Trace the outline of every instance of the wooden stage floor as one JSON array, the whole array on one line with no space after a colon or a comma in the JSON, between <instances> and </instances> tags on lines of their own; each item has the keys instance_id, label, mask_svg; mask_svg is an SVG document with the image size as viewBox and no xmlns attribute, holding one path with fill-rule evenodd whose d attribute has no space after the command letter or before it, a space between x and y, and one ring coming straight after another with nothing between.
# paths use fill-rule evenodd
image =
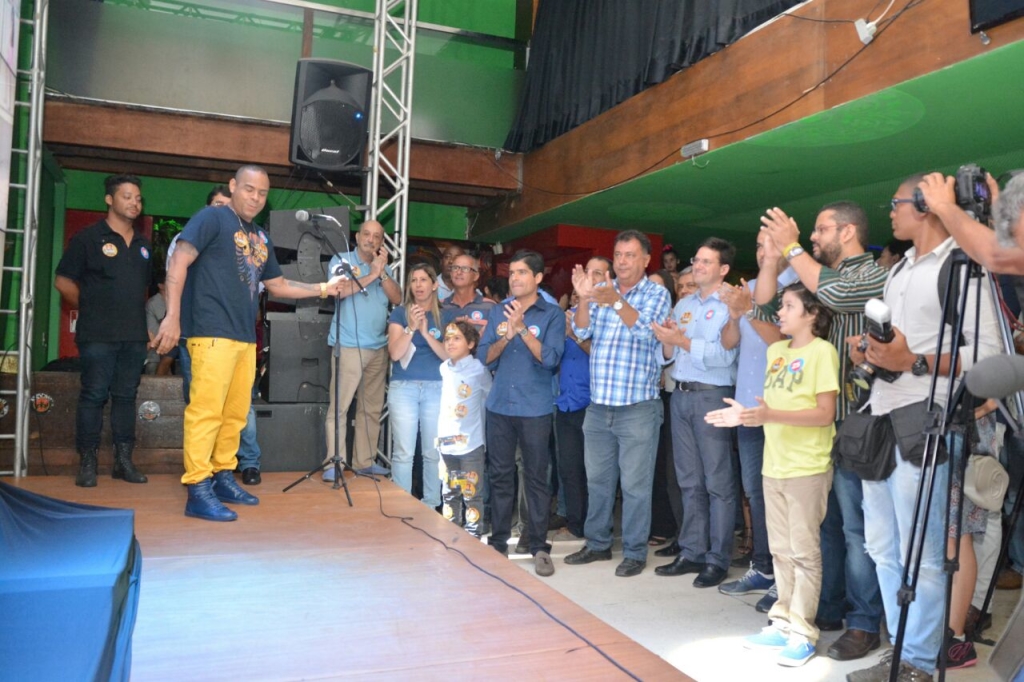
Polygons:
<instances>
[{"instance_id":1,"label":"wooden stage floor","mask_svg":"<svg viewBox=\"0 0 1024 682\"><path fill-rule=\"evenodd\" d=\"M97 489L76 488L72 477L27 477L10 483L48 496L95 505L134 509L143 558L141 595L133 642L132 680L478 680L630 680L594 646L641 680L687 680L677 669L477 541L386 480L379 481L380 496L372 481L348 479L355 507L348 507L343 492L313 478L284 494L281 489L300 474L270 472L253 491L262 498L259 507L238 506L239 519L231 523L213 523L184 517L185 490L175 475L152 475L147 485L132 485L101 476ZM474 566L427 534L463 552ZM554 617L549 617L526 597L536 600ZM593 647L554 619L583 635Z\"/></svg>"}]
</instances>

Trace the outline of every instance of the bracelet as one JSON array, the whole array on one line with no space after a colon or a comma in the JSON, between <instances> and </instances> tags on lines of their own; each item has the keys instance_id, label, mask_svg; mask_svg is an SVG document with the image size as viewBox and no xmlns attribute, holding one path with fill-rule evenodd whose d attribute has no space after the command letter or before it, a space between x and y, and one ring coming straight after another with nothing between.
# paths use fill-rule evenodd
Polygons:
<instances>
[{"instance_id":1,"label":"bracelet","mask_svg":"<svg viewBox=\"0 0 1024 682\"><path fill-rule=\"evenodd\" d=\"M322 299L326 299L328 294L327 291L327 284L324 282L320 282L319 285L320 289L319 298Z\"/></svg>"},{"instance_id":2,"label":"bracelet","mask_svg":"<svg viewBox=\"0 0 1024 682\"><path fill-rule=\"evenodd\" d=\"M403 330L406 335L411 335L415 332L412 328L407 325Z\"/></svg>"},{"instance_id":3,"label":"bracelet","mask_svg":"<svg viewBox=\"0 0 1024 682\"><path fill-rule=\"evenodd\" d=\"M783 257L788 260L790 256L790 253L793 249L801 247L800 246L799 242L793 242L785 247L782 252Z\"/></svg>"}]
</instances>

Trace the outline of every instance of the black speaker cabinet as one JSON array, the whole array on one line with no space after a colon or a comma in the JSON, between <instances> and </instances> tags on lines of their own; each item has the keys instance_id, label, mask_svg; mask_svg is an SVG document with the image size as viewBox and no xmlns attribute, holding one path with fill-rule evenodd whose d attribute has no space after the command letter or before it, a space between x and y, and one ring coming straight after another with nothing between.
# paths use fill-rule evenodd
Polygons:
<instances>
[{"instance_id":1,"label":"black speaker cabinet","mask_svg":"<svg viewBox=\"0 0 1024 682\"><path fill-rule=\"evenodd\" d=\"M324 427L328 405L318 403L269 404L254 402L257 438L261 452L261 471L309 471L323 461L326 444Z\"/></svg>"},{"instance_id":2,"label":"black speaker cabinet","mask_svg":"<svg viewBox=\"0 0 1024 682\"><path fill-rule=\"evenodd\" d=\"M327 344L331 316L319 315L312 321L298 319L295 314L268 312L266 316L268 324L268 349L267 370L261 382L261 393L269 403L329 403L330 369L330 349Z\"/></svg>"},{"instance_id":3,"label":"black speaker cabinet","mask_svg":"<svg viewBox=\"0 0 1024 682\"><path fill-rule=\"evenodd\" d=\"M300 59L297 66L291 127L289 160L294 164L323 171L352 171L360 168L358 163L353 164L366 145L372 81L372 72L364 67L340 61L320 59Z\"/></svg>"}]
</instances>

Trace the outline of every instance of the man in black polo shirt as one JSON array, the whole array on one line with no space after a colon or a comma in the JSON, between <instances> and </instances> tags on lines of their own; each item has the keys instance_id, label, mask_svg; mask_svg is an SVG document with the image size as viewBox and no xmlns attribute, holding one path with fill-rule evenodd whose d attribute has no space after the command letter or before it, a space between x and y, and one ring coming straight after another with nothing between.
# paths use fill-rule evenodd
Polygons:
<instances>
[{"instance_id":1,"label":"man in black polo shirt","mask_svg":"<svg viewBox=\"0 0 1024 682\"><path fill-rule=\"evenodd\" d=\"M107 217L72 238L56 270L55 287L68 304L79 310L76 339L81 361L81 386L76 418L76 447L81 459L76 485L83 487L96 486L97 452L100 442L104 404L111 397L111 424L115 453L112 476L134 483L145 483L148 479L136 469L131 460L135 436L135 405L137 392L146 357L147 335L145 304L151 272L151 243L132 227L142 208L141 181L134 175L117 175L105 179L105 201L108 207Z\"/></svg>"}]
</instances>

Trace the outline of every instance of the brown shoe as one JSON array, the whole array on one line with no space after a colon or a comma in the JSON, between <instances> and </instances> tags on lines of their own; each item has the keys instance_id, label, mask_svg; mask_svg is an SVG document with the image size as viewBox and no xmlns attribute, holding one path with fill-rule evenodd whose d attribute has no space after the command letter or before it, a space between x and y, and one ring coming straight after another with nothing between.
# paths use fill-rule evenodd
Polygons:
<instances>
[{"instance_id":1,"label":"brown shoe","mask_svg":"<svg viewBox=\"0 0 1024 682\"><path fill-rule=\"evenodd\" d=\"M880 634L850 628L828 648L828 656L834 660L843 661L859 659L863 657L880 646Z\"/></svg>"},{"instance_id":2,"label":"brown shoe","mask_svg":"<svg viewBox=\"0 0 1024 682\"><path fill-rule=\"evenodd\" d=\"M1022 585L1022 575L1010 568L1004 568L1000 573L997 580L996 589L1003 590L1014 590L1021 589Z\"/></svg>"}]
</instances>

